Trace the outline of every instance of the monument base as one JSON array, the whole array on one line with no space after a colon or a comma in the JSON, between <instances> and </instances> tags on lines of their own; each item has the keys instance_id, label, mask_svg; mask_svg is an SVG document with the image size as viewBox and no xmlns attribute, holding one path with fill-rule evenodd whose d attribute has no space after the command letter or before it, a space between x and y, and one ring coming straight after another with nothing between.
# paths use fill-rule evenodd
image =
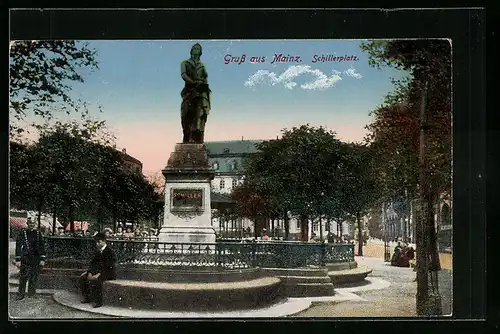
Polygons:
<instances>
[{"instance_id":1,"label":"monument base","mask_svg":"<svg viewBox=\"0 0 500 334\"><path fill-rule=\"evenodd\" d=\"M214 227L203 227L199 226L195 227L180 227L176 226L174 227L167 226L160 229L158 237L160 242L169 243L202 243L207 244L216 242L216 235Z\"/></svg>"},{"instance_id":2,"label":"monument base","mask_svg":"<svg viewBox=\"0 0 500 334\"><path fill-rule=\"evenodd\" d=\"M162 172L166 179L165 194L164 221L159 233L159 241L169 243L216 243L216 234L211 222L211 181L214 177L214 170L209 166L206 147L202 144L177 144L169 159L167 166Z\"/></svg>"}]
</instances>

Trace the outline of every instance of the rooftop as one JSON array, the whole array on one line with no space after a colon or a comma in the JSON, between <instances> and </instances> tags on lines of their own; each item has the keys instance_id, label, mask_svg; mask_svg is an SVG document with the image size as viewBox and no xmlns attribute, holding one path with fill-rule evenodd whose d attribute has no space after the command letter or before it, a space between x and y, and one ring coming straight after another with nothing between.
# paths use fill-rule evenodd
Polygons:
<instances>
[{"instance_id":1,"label":"rooftop","mask_svg":"<svg viewBox=\"0 0 500 334\"><path fill-rule=\"evenodd\" d=\"M229 141L215 141L205 142L209 157L212 155L235 154L241 154L256 153L257 149L256 145L264 140L231 140Z\"/></svg>"}]
</instances>

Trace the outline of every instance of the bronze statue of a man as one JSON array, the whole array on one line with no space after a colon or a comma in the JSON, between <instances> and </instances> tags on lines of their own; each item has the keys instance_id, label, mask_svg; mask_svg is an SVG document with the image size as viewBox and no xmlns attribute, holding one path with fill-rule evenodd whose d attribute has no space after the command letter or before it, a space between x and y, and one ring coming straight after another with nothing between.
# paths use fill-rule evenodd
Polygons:
<instances>
[{"instance_id":1,"label":"bronze statue of a man","mask_svg":"<svg viewBox=\"0 0 500 334\"><path fill-rule=\"evenodd\" d=\"M202 48L200 44L196 43L191 49L191 55L190 59L184 60L181 64L181 77L185 82L185 86L181 92L182 101L181 108L181 121L183 132L183 143L203 143L204 137L205 124L211 107L210 100L210 91L207 79L208 75L205 66L200 60L202 53Z\"/></svg>"}]
</instances>

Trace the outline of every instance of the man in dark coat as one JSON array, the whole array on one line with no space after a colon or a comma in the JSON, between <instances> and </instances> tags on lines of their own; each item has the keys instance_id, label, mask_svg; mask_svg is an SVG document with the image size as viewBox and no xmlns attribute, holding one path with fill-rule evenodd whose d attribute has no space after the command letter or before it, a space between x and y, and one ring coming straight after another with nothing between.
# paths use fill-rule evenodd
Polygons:
<instances>
[{"instance_id":1,"label":"man in dark coat","mask_svg":"<svg viewBox=\"0 0 500 334\"><path fill-rule=\"evenodd\" d=\"M116 279L115 262L115 257L113 251L106 245L106 236L102 233L97 233L94 238L96 239L97 249L89 265L89 269L80 276L79 283L82 294L82 303L87 303L92 300L94 304L94 308L102 306L103 302L102 287L104 281Z\"/></svg>"},{"instance_id":2,"label":"man in dark coat","mask_svg":"<svg viewBox=\"0 0 500 334\"><path fill-rule=\"evenodd\" d=\"M25 297L26 285L28 282L28 297L31 297L35 295L41 268L45 265L46 253L43 237L39 231L35 229L36 226L34 221L30 217L27 220L27 228L19 234L16 241L15 264L20 270L19 289L17 299L20 300Z\"/></svg>"}]
</instances>

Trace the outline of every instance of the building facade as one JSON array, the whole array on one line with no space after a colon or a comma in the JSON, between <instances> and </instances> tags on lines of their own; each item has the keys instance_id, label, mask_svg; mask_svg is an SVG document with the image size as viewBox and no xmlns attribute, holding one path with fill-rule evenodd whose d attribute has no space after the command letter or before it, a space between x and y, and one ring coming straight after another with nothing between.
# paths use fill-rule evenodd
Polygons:
<instances>
[{"instance_id":1,"label":"building facade","mask_svg":"<svg viewBox=\"0 0 500 334\"><path fill-rule=\"evenodd\" d=\"M407 210L397 210L397 204L394 202L384 203L381 213L383 233L385 239L389 241L402 240L412 243L416 242L415 238L416 234L416 211L418 208L418 200L414 199L408 199ZM452 247L452 226L451 203L450 199L445 194L441 194L439 200L435 203L433 208L434 214L434 222L437 235L439 249L447 249Z\"/></svg>"},{"instance_id":2,"label":"building facade","mask_svg":"<svg viewBox=\"0 0 500 334\"><path fill-rule=\"evenodd\" d=\"M213 196L221 199L230 197L232 190L242 183L244 178L244 162L245 158L258 151L256 145L263 140L233 140L231 141L220 141L204 142L208 152L209 165L215 170L215 175L211 185L211 191L216 195ZM224 221L213 214L212 225L220 235L230 235L243 231L249 231L253 234L253 222L248 219L244 218L228 221Z\"/></svg>"},{"instance_id":3,"label":"building facade","mask_svg":"<svg viewBox=\"0 0 500 334\"><path fill-rule=\"evenodd\" d=\"M133 157L128 154L127 153L125 148L124 148L120 150L120 154L122 166L126 170L131 172L142 173L142 171L143 165L141 161Z\"/></svg>"}]
</instances>

